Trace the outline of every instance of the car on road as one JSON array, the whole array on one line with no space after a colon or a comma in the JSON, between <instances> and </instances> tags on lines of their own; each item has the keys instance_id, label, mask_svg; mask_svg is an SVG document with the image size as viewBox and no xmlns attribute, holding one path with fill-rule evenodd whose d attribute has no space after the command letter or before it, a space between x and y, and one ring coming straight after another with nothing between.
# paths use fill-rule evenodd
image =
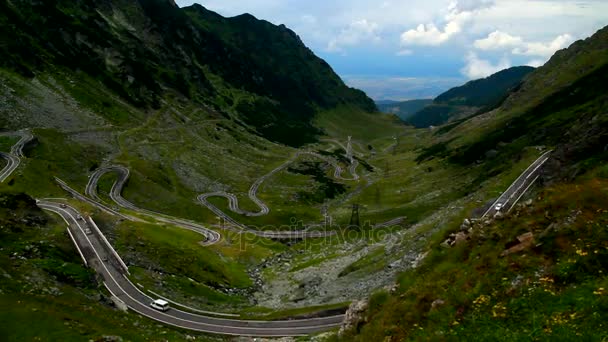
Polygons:
<instances>
[{"instance_id":1,"label":"car on road","mask_svg":"<svg viewBox=\"0 0 608 342\"><path fill-rule=\"evenodd\" d=\"M65 209L66 207L67 209L67 205L62 203L61 202L60 207Z\"/></svg>"},{"instance_id":2,"label":"car on road","mask_svg":"<svg viewBox=\"0 0 608 342\"><path fill-rule=\"evenodd\" d=\"M150 303L150 306L155 309L160 311L165 312L168 310L169 310L169 304L167 301L159 299L157 299Z\"/></svg>"},{"instance_id":3,"label":"car on road","mask_svg":"<svg viewBox=\"0 0 608 342\"><path fill-rule=\"evenodd\" d=\"M77 220L82 221L83 221L83 217L80 215L78 215L77 218Z\"/></svg>"},{"instance_id":4,"label":"car on road","mask_svg":"<svg viewBox=\"0 0 608 342\"><path fill-rule=\"evenodd\" d=\"M501 203L497 203L494 209L497 211L501 211L503 207L503 204Z\"/></svg>"},{"instance_id":5,"label":"car on road","mask_svg":"<svg viewBox=\"0 0 608 342\"><path fill-rule=\"evenodd\" d=\"M93 232L89 229L91 228L86 227L85 228L84 230L87 235L91 235L92 233Z\"/></svg>"}]
</instances>

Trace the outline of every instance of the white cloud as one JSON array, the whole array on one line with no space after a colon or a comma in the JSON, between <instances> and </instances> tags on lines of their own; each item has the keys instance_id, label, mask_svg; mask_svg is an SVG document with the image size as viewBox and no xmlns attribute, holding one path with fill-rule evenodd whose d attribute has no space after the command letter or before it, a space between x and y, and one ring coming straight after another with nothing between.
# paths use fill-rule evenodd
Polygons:
<instances>
[{"instance_id":1,"label":"white cloud","mask_svg":"<svg viewBox=\"0 0 608 342\"><path fill-rule=\"evenodd\" d=\"M498 50L506 48L511 48L520 47L523 43L523 39L520 37L510 35L510 34L499 31L495 31L490 33L487 38L476 40L473 45L478 49L485 50Z\"/></svg>"},{"instance_id":2,"label":"white cloud","mask_svg":"<svg viewBox=\"0 0 608 342\"><path fill-rule=\"evenodd\" d=\"M413 51L408 49L404 49L399 51L396 53L396 56L409 56L413 54Z\"/></svg>"},{"instance_id":3,"label":"white cloud","mask_svg":"<svg viewBox=\"0 0 608 342\"><path fill-rule=\"evenodd\" d=\"M494 0L455 0L450 3L449 8L450 10L454 10L458 12L470 12L487 8L494 6L495 2Z\"/></svg>"},{"instance_id":4,"label":"white cloud","mask_svg":"<svg viewBox=\"0 0 608 342\"><path fill-rule=\"evenodd\" d=\"M539 56L548 57L554 54L558 50L567 47L574 40L572 36L568 34L564 34L557 37L552 41L548 43L543 43L537 42L527 43L520 47L514 49L513 53L518 55Z\"/></svg>"},{"instance_id":5,"label":"white cloud","mask_svg":"<svg viewBox=\"0 0 608 342\"><path fill-rule=\"evenodd\" d=\"M444 18L445 24L442 30L438 28L436 24L432 23L424 24L420 24L414 29L407 30L401 34L401 43L403 46L412 45L419 45L438 46L448 41L453 36L462 32L465 24L472 19L477 12L488 7L493 5L495 1L485 0L457 0L451 2L448 7L448 13Z\"/></svg>"},{"instance_id":6,"label":"white cloud","mask_svg":"<svg viewBox=\"0 0 608 342\"><path fill-rule=\"evenodd\" d=\"M333 38L328 44L327 49L328 51L337 52L343 51L344 47L357 45L363 42L377 42L381 40L377 23L368 21L367 19L362 19L351 23L348 27L344 28L337 37Z\"/></svg>"},{"instance_id":7,"label":"white cloud","mask_svg":"<svg viewBox=\"0 0 608 342\"><path fill-rule=\"evenodd\" d=\"M467 63L464 68L461 69L461 73L470 79L477 79L486 77L491 75L497 72L511 67L511 62L507 58L503 58L496 64L492 64L490 61L479 58L474 52L469 52L466 58Z\"/></svg>"},{"instance_id":8,"label":"white cloud","mask_svg":"<svg viewBox=\"0 0 608 342\"><path fill-rule=\"evenodd\" d=\"M536 67L534 68L544 65L546 61L541 59L533 59L526 63L527 66Z\"/></svg>"},{"instance_id":9,"label":"white cloud","mask_svg":"<svg viewBox=\"0 0 608 342\"><path fill-rule=\"evenodd\" d=\"M569 34L561 34L551 41L546 43L538 42L528 42L519 36L514 36L504 32L499 31L495 31L490 33L487 38L475 40L474 44L475 48L482 50L504 50L509 49L511 53L516 55L537 56L547 58L554 54L558 50L568 46L575 39ZM533 61L537 62L541 59L536 59Z\"/></svg>"}]
</instances>

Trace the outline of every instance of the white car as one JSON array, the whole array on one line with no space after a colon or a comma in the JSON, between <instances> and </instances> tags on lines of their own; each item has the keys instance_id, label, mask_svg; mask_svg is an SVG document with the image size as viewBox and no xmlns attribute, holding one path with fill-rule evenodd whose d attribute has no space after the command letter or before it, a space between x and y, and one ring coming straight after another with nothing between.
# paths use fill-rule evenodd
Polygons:
<instances>
[{"instance_id":1,"label":"white car","mask_svg":"<svg viewBox=\"0 0 608 342\"><path fill-rule=\"evenodd\" d=\"M150 303L150 306L155 309L160 311L165 312L168 310L169 310L169 303L166 301L159 299L157 299Z\"/></svg>"},{"instance_id":2,"label":"white car","mask_svg":"<svg viewBox=\"0 0 608 342\"><path fill-rule=\"evenodd\" d=\"M501 203L497 203L494 209L497 211L501 211L502 207L503 209L503 204Z\"/></svg>"}]
</instances>

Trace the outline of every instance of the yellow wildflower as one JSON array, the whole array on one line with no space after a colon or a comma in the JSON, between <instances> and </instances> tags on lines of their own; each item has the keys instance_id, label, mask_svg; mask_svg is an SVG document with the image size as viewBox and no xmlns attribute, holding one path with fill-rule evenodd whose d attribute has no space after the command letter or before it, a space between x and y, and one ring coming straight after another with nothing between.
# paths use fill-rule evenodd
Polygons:
<instances>
[{"instance_id":1,"label":"yellow wildflower","mask_svg":"<svg viewBox=\"0 0 608 342\"><path fill-rule=\"evenodd\" d=\"M541 282L554 283L554 279L553 279L550 277L542 277L539 279Z\"/></svg>"},{"instance_id":2,"label":"yellow wildflower","mask_svg":"<svg viewBox=\"0 0 608 342\"><path fill-rule=\"evenodd\" d=\"M473 303L478 306L481 306L486 304L489 303L491 297L486 295L481 294L477 299L475 299Z\"/></svg>"}]
</instances>

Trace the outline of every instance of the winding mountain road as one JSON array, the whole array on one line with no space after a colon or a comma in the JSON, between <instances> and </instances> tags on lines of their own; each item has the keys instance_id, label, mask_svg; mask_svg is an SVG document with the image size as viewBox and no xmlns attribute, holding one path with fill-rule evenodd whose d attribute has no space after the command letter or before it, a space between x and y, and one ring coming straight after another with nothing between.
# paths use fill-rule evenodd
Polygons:
<instances>
[{"instance_id":1,"label":"winding mountain road","mask_svg":"<svg viewBox=\"0 0 608 342\"><path fill-rule=\"evenodd\" d=\"M220 234L216 232L191 221L168 216L164 214L149 210L140 208L123 198L121 193L130 175L129 169L123 166L113 165L96 170L90 177L85 192L88 197L79 194L68 186L63 182L59 183L62 187L78 198L86 201L105 211L115 215L119 214L124 218L132 220L137 218L122 214L111 208L102 204L97 193L98 183L101 177L107 173L117 173L117 178L113 184L109 194L110 198L120 207L131 210L159 221L175 225L182 228L192 230L200 233L206 236L207 240L206 244L212 244L218 242L221 238ZM206 201L206 198L212 195L216 196L223 195L223 193L212 193L206 197L203 195L199 196L200 203L207 203L211 210L217 215L232 224L224 227L225 229L240 233L246 232L261 237L273 239L290 239L317 238L335 235L335 232L315 231L260 231L251 229L245 225L238 222L210 203ZM269 212L268 207L260 200L256 196L257 190L263 181L280 170L272 170L274 171L266 175L254 183L249 192L254 202L263 207L262 212ZM232 200L233 205L238 209L238 201L235 195L224 193Z\"/></svg>"},{"instance_id":2,"label":"winding mountain road","mask_svg":"<svg viewBox=\"0 0 608 342\"><path fill-rule=\"evenodd\" d=\"M150 307L150 303L155 299L148 296L144 293L126 277L124 269L119 266L121 262L118 256L110 251L101 232L86 234L91 230L84 221L77 219L82 215L75 208L62 204L46 200L42 200L37 203L43 209L60 215L68 225L68 230L84 262L95 270L102 278L105 286L112 295L122 301L131 310L141 315L165 324L180 328L201 332L228 335L268 337L291 336L300 336L325 331L340 326L345 315L337 315L328 317L277 321L261 321L220 318L190 313L173 308L165 312L158 311Z\"/></svg>"},{"instance_id":3,"label":"winding mountain road","mask_svg":"<svg viewBox=\"0 0 608 342\"><path fill-rule=\"evenodd\" d=\"M214 197L225 197L228 201L230 210L235 213L248 216L262 216L269 213L270 209L262 200L257 197L257 193L260 187L266 180L289 166L302 156L311 156L322 160L334 167L334 178L347 181L355 181L359 180L359 175L355 172L359 162L356 161L350 165L349 170L352 176L350 179L341 177L343 170L337 161L314 152L304 151L298 151L294 156L254 182L248 192L248 197L261 208L259 212L250 212L241 209L238 204L238 198L233 194L221 191L203 194L198 196L198 201L224 220L240 230L255 234L263 237L277 239L309 238L314 237L321 237L335 235L335 232L313 231L284 231L280 232L274 231L262 231L252 230L245 225L235 220L209 201L208 199Z\"/></svg>"},{"instance_id":4,"label":"winding mountain road","mask_svg":"<svg viewBox=\"0 0 608 342\"><path fill-rule=\"evenodd\" d=\"M0 158L7 160L7 164L0 172L0 183L3 183L19 166L21 162L21 158L24 158L23 149L26 143L30 141L34 138L32 134L26 130L21 131L5 133L0 133L0 136L21 136L20 140L14 145L12 147L10 153L0 152Z\"/></svg>"}]
</instances>

